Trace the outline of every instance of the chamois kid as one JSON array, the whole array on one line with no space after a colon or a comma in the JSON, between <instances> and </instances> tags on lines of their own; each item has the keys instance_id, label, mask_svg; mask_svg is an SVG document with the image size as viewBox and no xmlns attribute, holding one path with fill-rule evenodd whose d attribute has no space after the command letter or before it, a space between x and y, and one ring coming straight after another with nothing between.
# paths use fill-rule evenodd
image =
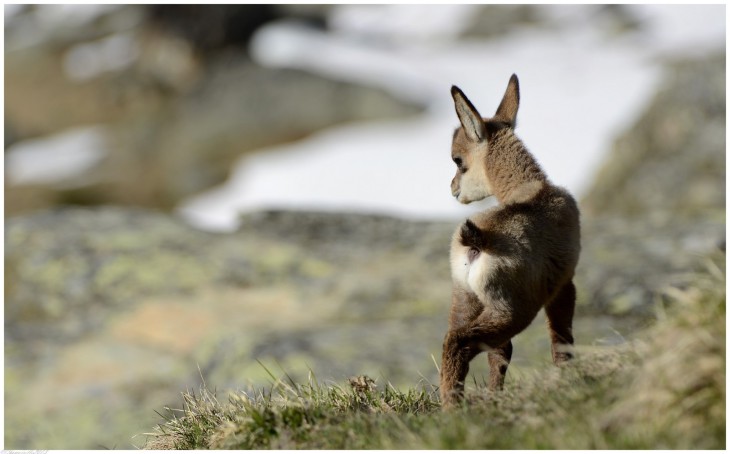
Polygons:
<instances>
[{"instance_id":1,"label":"chamois kid","mask_svg":"<svg viewBox=\"0 0 730 454\"><path fill-rule=\"evenodd\" d=\"M572 358L572 321L577 293L572 281L580 250L579 210L573 197L564 189L553 185L514 132L520 97L517 77L513 74L495 115L491 118L483 118L459 88L453 85L451 92L461 126L455 131L452 144L452 158L458 169L450 185L453 196L463 205L494 195L499 205L472 216L459 226L453 235L450 254L453 288L448 331L444 339L440 383L441 400L445 408L461 401L470 361L482 351L487 351L490 369L489 388L495 391L502 388L512 352L511 338L525 329L534 319L541 308L545 308L550 336L553 362L558 365Z\"/></svg>"}]
</instances>

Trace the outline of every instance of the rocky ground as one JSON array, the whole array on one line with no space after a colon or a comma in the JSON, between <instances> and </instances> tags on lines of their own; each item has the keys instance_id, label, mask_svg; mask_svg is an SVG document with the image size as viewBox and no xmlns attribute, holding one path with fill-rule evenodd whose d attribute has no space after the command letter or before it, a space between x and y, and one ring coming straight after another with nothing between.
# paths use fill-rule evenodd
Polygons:
<instances>
[{"instance_id":1,"label":"rocky ground","mask_svg":"<svg viewBox=\"0 0 730 454\"><path fill-rule=\"evenodd\" d=\"M246 215L239 232L223 235L200 232L159 211L111 206L91 208L63 207L5 218L5 446L9 448L112 448L144 445L144 437L130 437L148 431L160 420L153 410L178 405L177 392L205 381L210 389L234 389L267 384L269 370L303 378L311 371L321 380L341 380L361 373L405 387L423 380L436 382L437 372L432 357L439 358L450 293L448 246L454 223L413 222L387 217L338 213L259 212ZM578 270L579 305L575 336L581 348L619 342L637 326L650 323L661 309L665 287L686 285L687 273L703 265L704 257L725 250L725 59L721 57L671 64L666 82L643 117L619 139L592 192L583 201L583 252ZM547 336L541 319L516 340L513 374L549 361ZM194 125L195 102L191 105L169 122ZM238 77L222 77L221 83L237 84ZM477 377L487 369L484 363L473 370ZM212 99L207 93L196 102Z\"/></svg>"}]
</instances>

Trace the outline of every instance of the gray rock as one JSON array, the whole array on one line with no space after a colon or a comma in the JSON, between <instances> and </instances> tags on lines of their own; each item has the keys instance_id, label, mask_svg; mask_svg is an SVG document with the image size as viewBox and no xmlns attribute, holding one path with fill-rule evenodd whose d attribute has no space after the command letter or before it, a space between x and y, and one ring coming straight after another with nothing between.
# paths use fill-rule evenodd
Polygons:
<instances>
[{"instance_id":1,"label":"gray rock","mask_svg":"<svg viewBox=\"0 0 730 454\"><path fill-rule=\"evenodd\" d=\"M477 11L471 18L470 24L463 33L463 36L467 38L476 37L492 37L506 35L518 27L544 25L543 18L540 13L539 8L534 5L481 5Z\"/></svg>"},{"instance_id":2,"label":"gray rock","mask_svg":"<svg viewBox=\"0 0 730 454\"><path fill-rule=\"evenodd\" d=\"M577 21L584 21L588 19L593 23L598 24L606 33L617 34L636 31L641 28L642 24L640 20L634 16L633 12L624 5L579 5L563 6L563 13L570 8L574 11L566 17L558 18L554 17L555 11L552 6L536 5L500 4L502 5L480 5L475 14L470 18L470 22L463 34L464 38L479 37L500 37L507 36L519 28L558 29L572 26Z\"/></svg>"},{"instance_id":3,"label":"gray rock","mask_svg":"<svg viewBox=\"0 0 730 454\"><path fill-rule=\"evenodd\" d=\"M669 66L668 76L654 100L634 126L619 138L589 193L580 203L584 214L582 255L577 278L584 291L586 307L594 311L651 316L662 301L662 290L669 286L684 287L692 283L687 273L702 266L706 257L725 252L725 58L723 54L697 60L675 62Z\"/></svg>"},{"instance_id":4,"label":"gray rock","mask_svg":"<svg viewBox=\"0 0 730 454\"><path fill-rule=\"evenodd\" d=\"M619 138L591 189L582 202L583 211L592 215L610 214L645 218L661 211L671 215L672 221L678 216L686 218L704 215L725 207L725 55L717 55L705 59L677 62L669 66L668 75L654 100L635 125Z\"/></svg>"}]
</instances>

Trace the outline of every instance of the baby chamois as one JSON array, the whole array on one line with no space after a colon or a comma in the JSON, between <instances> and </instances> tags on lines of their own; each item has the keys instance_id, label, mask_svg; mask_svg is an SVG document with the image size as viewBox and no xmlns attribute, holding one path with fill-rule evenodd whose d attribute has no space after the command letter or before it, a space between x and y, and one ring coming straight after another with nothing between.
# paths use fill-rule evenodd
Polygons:
<instances>
[{"instance_id":1,"label":"baby chamois","mask_svg":"<svg viewBox=\"0 0 730 454\"><path fill-rule=\"evenodd\" d=\"M453 289L448 331L444 339L440 385L441 401L446 408L461 400L470 361L482 351L487 351L490 369L489 388L495 390L502 388L512 352L511 338L529 326L541 308L545 307L552 346L552 359L557 365L572 358L572 321L577 293L572 281L580 250L579 210L573 197L564 189L553 185L514 132L520 96L517 76L513 74L500 104L493 118L482 118L460 89L453 85L451 92L461 126L455 131L452 146L452 158L458 169L451 183L452 195L464 205L494 195L498 206L472 216L459 226L453 235L450 254Z\"/></svg>"}]
</instances>

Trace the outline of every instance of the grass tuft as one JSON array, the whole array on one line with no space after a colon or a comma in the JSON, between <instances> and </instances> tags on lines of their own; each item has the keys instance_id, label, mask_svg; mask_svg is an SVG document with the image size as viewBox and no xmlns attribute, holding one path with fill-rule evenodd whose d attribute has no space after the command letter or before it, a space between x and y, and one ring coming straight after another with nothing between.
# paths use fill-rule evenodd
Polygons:
<instances>
[{"instance_id":1,"label":"grass tuft","mask_svg":"<svg viewBox=\"0 0 730 454\"><path fill-rule=\"evenodd\" d=\"M667 314L636 341L613 347L582 347L578 358L561 368L550 367L509 380L504 391L490 394L481 384L468 390L464 404L449 412L441 412L437 387L426 385L401 391L388 384L378 387L373 379L363 376L351 378L347 384L320 385L312 373L307 383L298 384L286 376L255 395L239 392L230 394L223 404L204 386L200 391L183 393L183 409L166 409L166 421L149 436L146 449L657 449L725 449L725 255L708 261L707 269L698 273L691 288L667 289Z\"/></svg>"}]
</instances>

